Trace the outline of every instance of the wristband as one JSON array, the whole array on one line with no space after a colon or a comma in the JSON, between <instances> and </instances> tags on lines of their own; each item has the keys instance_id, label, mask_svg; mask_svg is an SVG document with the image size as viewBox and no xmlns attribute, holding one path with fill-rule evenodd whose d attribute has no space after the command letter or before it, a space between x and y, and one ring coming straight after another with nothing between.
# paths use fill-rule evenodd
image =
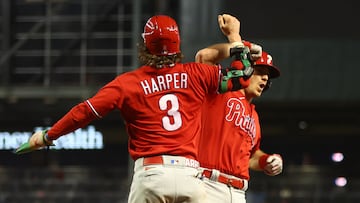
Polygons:
<instances>
[{"instance_id":1,"label":"wristband","mask_svg":"<svg viewBox=\"0 0 360 203\"><path fill-rule=\"evenodd\" d=\"M266 165L268 164L267 161L267 160L270 155L269 154L265 154L263 155L262 155L259 159L258 163L260 168L263 170L264 170Z\"/></svg>"},{"instance_id":2,"label":"wristband","mask_svg":"<svg viewBox=\"0 0 360 203\"><path fill-rule=\"evenodd\" d=\"M48 132L48 130L44 130L43 129L42 134L43 143L47 145L48 146L54 146L53 142L50 140L49 140L47 132Z\"/></svg>"},{"instance_id":3,"label":"wristband","mask_svg":"<svg viewBox=\"0 0 360 203\"><path fill-rule=\"evenodd\" d=\"M243 40L242 43L245 44L243 45L248 47L251 48L251 42Z\"/></svg>"}]
</instances>

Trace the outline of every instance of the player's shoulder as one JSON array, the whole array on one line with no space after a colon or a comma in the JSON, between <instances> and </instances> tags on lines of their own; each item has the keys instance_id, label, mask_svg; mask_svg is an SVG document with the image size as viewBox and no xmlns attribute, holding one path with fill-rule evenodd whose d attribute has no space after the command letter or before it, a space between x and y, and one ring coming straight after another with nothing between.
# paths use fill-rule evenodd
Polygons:
<instances>
[{"instance_id":1,"label":"player's shoulder","mask_svg":"<svg viewBox=\"0 0 360 203\"><path fill-rule=\"evenodd\" d=\"M216 67L216 65L212 65L198 62L187 62L182 64L185 66L194 66L209 67Z\"/></svg>"},{"instance_id":2,"label":"player's shoulder","mask_svg":"<svg viewBox=\"0 0 360 203\"><path fill-rule=\"evenodd\" d=\"M116 78L126 78L137 77L137 76L146 74L148 72L155 71L152 69L155 69L148 66L142 66L140 67L139 68L124 72L119 74Z\"/></svg>"},{"instance_id":3,"label":"player's shoulder","mask_svg":"<svg viewBox=\"0 0 360 203\"><path fill-rule=\"evenodd\" d=\"M130 83L134 82L137 78L141 77L141 73L140 75L137 70L133 70L129 71L121 73L114 78L113 81L117 83L122 84Z\"/></svg>"},{"instance_id":4,"label":"player's shoulder","mask_svg":"<svg viewBox=\"0 0 360 203\"><path fill-rule=\"evenodd\" d=\"M183 64L184 68L190 70L199 72L208 71L213 71L215 72L219 70L220 68L220 66L218 65L213 65L207 64L196 62L188 62Z\"/></svg>"}]
</instances>

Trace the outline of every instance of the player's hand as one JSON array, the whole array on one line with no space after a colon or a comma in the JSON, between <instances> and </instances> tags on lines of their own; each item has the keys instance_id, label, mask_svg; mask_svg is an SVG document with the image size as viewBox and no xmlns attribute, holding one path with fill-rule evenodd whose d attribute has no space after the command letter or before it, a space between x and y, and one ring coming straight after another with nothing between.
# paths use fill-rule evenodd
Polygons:
<instances>
[{"instance_id":1,"label":"player's hand","mask_svg":"<svg viewBox=\"0 0 360 203\"><path fill-rule=\"evenodd\" d=\"M252 43L251 42L250 53L251 60L255 61L261 58L262 54L262 47L259 45Z\"/></svg>"},{"instance_id":2,"label":"player's hand","mask_svg":"<svg viewBox=\"0 0 360 203\"><path fill-rule=\"evenodd\" d=\"M53 144L53 142L46 139L46 135L45 137L47 131L37 131L39 132L35 132L30 138L28 142L24 143L18 148L15 151L16 154L21 154L31 152L42 148L46 146L52 146Z\"/></svg>"},{"instance_id":3,"label":"player's hand","mask_svg":"<svg viewBox=\"0 0 360 203\"><path fill-rule=\"evenodd\" d=\"M228 39L230 43L235 42L241 42L240 29L240 21L235 17L231 15L227 14L222 14L224 15L218 15L218 23L220 28L222 32Z\"/></svg>"},{"instance_id":4,"label":"player's hand","mask_svg":"<svg viewBox=\"0 0 360 203\"><path fill-rule=\"evenodd\" d=\"M273 155L269 155L266 160L266 164L264 168L264 173L270 176L274 176L280 174L282 172L283 168L283 162L282 157L278 154L271 154Z\"/></svg>"},{"instance_id":5,"label":"player's hand","mask_svg":"<svg viewBox=\"0 0 360 203\"><path fill-rule=\"evenodd\" d=\"M260 45L247 41L243 41L244 45L248 47L249 47L250 51L250 57L252 61L255 61L261 58L262 56L262 47Z\"/></svg>"}]
</instances>

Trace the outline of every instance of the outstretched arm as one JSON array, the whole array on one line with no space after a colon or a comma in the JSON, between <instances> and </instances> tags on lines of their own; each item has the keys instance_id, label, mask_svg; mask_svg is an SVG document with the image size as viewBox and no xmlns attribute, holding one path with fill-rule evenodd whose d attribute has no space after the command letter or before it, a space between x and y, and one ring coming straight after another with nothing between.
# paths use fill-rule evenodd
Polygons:
<instances>
[{"instance_id":1,"label":"outstretched arm","mask_svg":"<svg viewBox=\"0 0 360 203\"><path fill-rule=\"evenodd\" d=\"M53 145L53 140L55 140L59 137L73 131L77 129L85 126L89 123L96 118L91 111L84 102L83 102L75 106L58 121L50 130L46 130L35 132L30 138L28 142L24 143L18 148L15 151L16 154L21 154L26 153L43 148L44 147Z\"/></svg>"},{"instance_id":2,"label":"outstretched arm","mask_svg":"<svg viewBox=\"0 0 360 203\"><path fill-rule=\"evenodd\" d=\"M112 81L98 91L97 94L87 100L76 105L69 111L59 120L47 131L43 131L35 132L30 138L28 142L22 144L15 152L17 154L21 154L33 151L53 144L53 140L55 140L62 136L74 131L87 125L92 121L96 119L100 119L116 107L119 99L119 94L114 93L121 91L117 86L117 80Z\"/></svg>"}]
</instances>

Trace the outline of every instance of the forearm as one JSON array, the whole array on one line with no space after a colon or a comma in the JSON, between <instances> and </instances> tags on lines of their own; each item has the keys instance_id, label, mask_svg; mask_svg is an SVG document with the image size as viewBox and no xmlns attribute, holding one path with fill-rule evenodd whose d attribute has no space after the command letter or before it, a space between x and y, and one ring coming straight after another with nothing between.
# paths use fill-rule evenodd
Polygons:
<instances>
[{"instance_id":1,"label":"forearm","mask_svg":"<svg viewBox=\"0 0 360 203\"><path fill-rule=\"evenodd\" d=\"M253 170L260 171L264 171L264 173L270 176L274 176L279 174L282 172L283 168L283 161L281 155L277 154L267 154L260 150L257 150L251 157L249 161L249 168Z\"/></svg>"},{"instance_id":2,"label":"forearm","mask_svg":"<svg viewBox=\"0 0 360 203\"><path fill-rule=\"evenodd\" d=\"M195 60L196 62L209 64L213 65L218 63L223 60L230 57L230 49L232 46L232 44L230 43L217 43L219 44L215 44L208 47L200 50L196 53Z\"/></svg>"},{"instance_id":3,"label":"forearm","mask_svg":"<svg viewBox=\"0 0 360 203\"><path fill-rule=\"evenodd\" d=\"M85 103L80 103L74 107L58 121L52 126L48 132L48 137L46 137L50 140L55 140L61 136L67 134L85 126L95 119L96 117L88 107Z\"/></svg>"},{"instance_id":4,"label":"forearm","mask_svg":"<svg viewBox=\"0 0 360 203\"><path fill-rule=\"evenodd\" d=\"M218 16L219 27L222 32L226 37L228 41L227 43L222 43L214 44L210 46L200 50L196 53L195 60L197 62L209 64L216 64L225 59L230 58L230 48L235 47L233 46L239 45L242 41L240 34L240 23L238 19L233 16L227 14L223 14Z\"/></svg>"},{"instance_id":5,"label":"forearm","mask_svg":"<svg viewBox=\"0 0 360 203\"><path fill-rule=\"evenodd\" d=\"M262 158L262 156L267 154L261 150L257 150L251 157L249 161L249 168L252 170L258 171L262 171L263 169L260 167L259 162L261 156Z\"/></svg>"}]
</instances>

